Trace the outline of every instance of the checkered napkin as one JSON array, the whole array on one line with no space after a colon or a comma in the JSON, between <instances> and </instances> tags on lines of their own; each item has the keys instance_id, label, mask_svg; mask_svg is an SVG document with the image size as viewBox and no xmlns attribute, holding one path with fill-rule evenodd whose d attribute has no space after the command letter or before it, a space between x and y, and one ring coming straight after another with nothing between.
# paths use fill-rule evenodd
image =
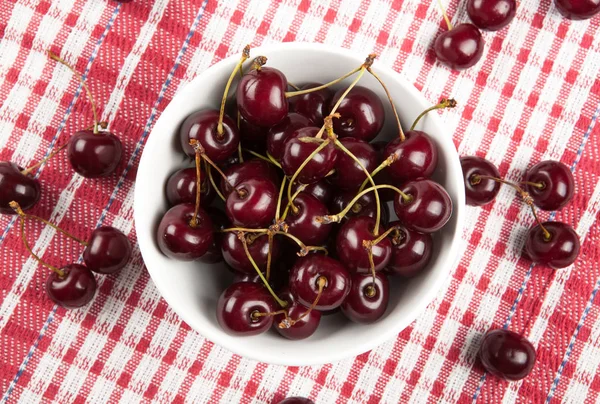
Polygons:
<instances>
[{"instance_id":1,"label":"checkered napkin","mask_svg":"<svg viewBox=\"0 0 600 404\"><path fill-rule=\"evenodd\" d=\"M39 169L44 194L33 211L84 239L96 225L107 224L121 229L134 244L133 260L119 275L99 277L99 291L91 304L80 310L66 311L53 305L44 293L45 272L23 249L14 217L0 216L0 391L3 402L119 402L272 403L292 394L310 397L318 403L420 403L424 402L533 403L556 402L591 403L600 401L600 271L598 214L600 207L600 128L596 125L600 98L600 18L575 23L560 17L551 0L522 0L511 26L495 33L484 33L486 50L479 65L459 74L437 64L431 50L432 40L446 28L435 1L392 0L136 0L122 5L110 0L1 0L0 15L0 158L26 166L40 159L65 142L75 131L92 123L91 107L74 75L45 56L48 48L61 55L82 72L95 95L102 118L123 141L125 156L116 174L105 180L84 180L70 169L64 157L56 157ZM493 161L508 180L519 180L528 166L543 159L558 159L572 168L578 186L572 204L549 217L572 224L582 240L582 253L573 267L557 271L534 265L520 257L525 233L534 220L512 190L504 188L492 205L467 210L459 260L432 305L395 339L357 357L324 366L283 367L254 362L228 352L194 332L171 311L150 280L137 248L132 212L134 181L142 149L155 121L178 90L206 68L250 43L257 45L284 41L321 42L366 54L373 51L381 55L376 63L393 67L432 102L449 95L460 101L459 108L441 113L443 121L461 155L479 155ZM486 374L475 358L479 340L486 330L503 326L526 336L536 346L538 359L530 376L520 382L506 383ZM28 223L27 230L34 251L55 264L77 261L82 250L48 228ZM454 23L467 21L464 2L445 1Z\"/></svg>"}]
</instances>

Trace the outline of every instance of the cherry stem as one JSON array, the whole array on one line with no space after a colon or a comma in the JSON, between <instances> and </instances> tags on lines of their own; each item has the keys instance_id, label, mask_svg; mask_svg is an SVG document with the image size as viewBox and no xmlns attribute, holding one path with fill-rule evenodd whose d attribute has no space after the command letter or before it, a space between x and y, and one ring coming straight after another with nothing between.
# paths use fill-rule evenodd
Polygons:
<instances>
[{"instance_id":1,"label":"cherry stem","mask_svg":"<svg viewBox=\"0 0 600 404\"><path fill-rule=\"evenodd\" d=\"M304 184L301 184L296 191L292 196L292 199L295 199L299 194L305 190L308 185ZM281 220L285 220L289 212L291 205L290 201L288 199L288 202L281 218ZM296 207L296 211L293 212L296 214L298 213Z\"/></svg>"},{"instance_id":2,"label":"cherry stem","mask_svg":"<svg viewBox=\"0 0 600 404\"><path fill-rule=\"evenodd\" d=\"M438 3L441 10L449 31L453 29L453 27L448 17L445 9L441 1L442 0L438 0Z\"/></svg>"},{"instance_id":3,"label":"cherry stem","mask_svg":"<svg viewBox=\"0 0 600 404\"><path fill-rule=\"evenodd\" d=\"M291 178L289 183L287 192L288 198L288 203L290 204L293 211L297 213L297 207L293 204L292 191L292 187L296 178L308 163L322 150L331 142L327 139L321 143L305 160L298 168Z\"/></svg>"},{"instance_id":4,"label":"cherry stem","mask_svg":"<svg viewBox=\"0 0 600 404\"><path fill-rule=\"evenodd\" d=\"M323 276L319 276L317 282L319 289L317 295L315 299L309 308L301 315L296 320L290 319L286 319L277 326L280 328L289 328L307 316L313 310L314 310L320 299L323 291L327 283L327 279Z\"/></svg>"},{"instance_id":5,"label":"cherry stem","mask_svg":"<svg viewBox=\"0 0 600 404\"><path fill-rule=\"evenodd\" d=\"M396 109L395 104L391 95L387 87L379 76L374 72L373 72L371 68L367 68L368 72L380 83L384 90L391 106L394 115L396 120L399 134L400 141L405 141L405 135L403 131L398 113Z\"/></svg>"},{"instance_id":6,"label":"cherry stem","mask_svg":"<svg viewBox=\"0 0 600 404\"><path fill-rule=\"evenodd\" d=\"M523 181L519 183L522 184L532 186L541 190L546 188L546 184L543 182L538 183L526 181Z\"/></svg>"},{"instance_id":7,"label":"cherry stem","mask_svg":"<svg viewBox=\"0 0 600 404\"><path fill-rule=\"evenodd\" d=\"M366 296L370 297L374 297L376 278L376 274L374 260L372 250L372 246L367 247L368 252L368 256L370 267L370 271L372 275L372 279L371 288L372 292L370 296L368 295Z\"/></svg>"},{"instance_id":8,"label":"cherry stem","mask_svg":"<svg viewBox=\"0 0 600 404\"><path fill-rule=\"evenodd\" d=\"M240 161L240 163L242 163L244 162L242 150L241 143L242 142L238 143L238 157Z\"/></svg>"},{"instance_id":9,"label":"cherry stem","mask_svg":"<svg viewBox=\"0 0 600 404\"><path fill-rule=\"evenodd\" d=\"M392 154L386 158L381 164L370 173L370 176L373 177L385 168L389 166L395 162L398 158L396 154ZM363 190L370 181L369 178L366 178L359 189L359 192Z\"/></svg>"},{"instance_id":10,"label":"cherry stem","mask_svg":"<svg viewBox=\"0 0 600 404\"><path fill-rule=\"evenodd\" d=\"M308 255L307 254L311 251L322 251L328 254L328 250L324 247L316 246L306 246L301 240L294 236L286 232L282 231L276 231L272 234L282 235L291 239L298 244L301 249L302 250L296 254L301 257Z\"/></svg>"},{"instance_id":11,"label":"cherry stem","mask_svg":"<svg viewBox=\"0 0 600 404\"><path fill-rule=\"evenodd\" d=\"M211 167L205 160L206 170L207 171L210 183L217 194L224 202L226 199L220 191L213 178L212 173Z\"/></svg>"},{"instance_id":12,"label":"cherry stem","mask_svg":"<svg viewBox=\"0 0 600 404\"><path fill-rule=\"evenodd\" d=\"M284 315L286 319L290 319L288 315L287 310L284 309L273 312L266 313L255 311L251 313L251 318L254 320L258 320L258 318L263 317L268 317L275 316L280 314Z\"/></svg>"},{"instance_id":13,"label":"cherry stem","mask_svg":"<svg viewBox=\"0 0 600 404\"><path fill-rule=\"evenodd\" d=\"M22 210L19 204L15 201L10 201L9 206L23 219L29 219L38 221L43 223L47 225L71 239L82 245L88 247L89 243L80 239L47 220L35 215L27 214Z\"/></svg>"},{"instance_id":14,"label":"cherry stem","mask_svg":"<svg viewBox=\"0 0 600 404\"><path fill-rule=\"evenodd\" d=\"M431 111L439 109L452 108L456 107L457 103L454 99L450 98L446 99L444 97L439 103L428 108L422 112L418 116L413 123L410 128L410 131L414 130L414 129L421 118Z\"/></svg>"},{"instance_id":15,"label":"cherry stem","mask_svg":"<svg viewBox=\"0 0 600 404\"><path fill-rule=\"evenodd\" d=\"M68 143L66 143L62 145L57 149L46 157L35 164L21 171L22 175L27 175L29 174L35 169L45 163L50 159L63 150L67 147Z\"/></svg>"},{"instance_id":16,"label":"cherry stem","mask_svg":"<svg viewBox=\"0 0 600 404\"><path fill-rule=\"evenodd\" d=\"M27 250L34 259L40 264L50 269L56 273L60 278L64 278L65 274L65 271L47 263L40 258L39 256L34 253L29 244L26 237L24 225L25 223L25 217L21 215L20 220L20 232L22 241Z\"/></svg>"},{"instance_id":17,"label":"cherry stem","mask_svg":"<svg viewBox=\"0 0 600 404\"><path fill-rule=\"evenodd\" d=\"M296 91L300 91L300 88L292 83L288 81L288 83L286 83Z\"/></svg>"},{"instance_id":18,"label":"cherry stem","mask_svg":"<svg viewBox=\"0 0 600 404\"><path fill-rule=\"evenodd\" d=\"M271 158L265 156L261 154L251 150L245 148L242 150L258 158L276 166L281 169L281 165L275 160Z\"/></svg>"},{"instance_id":19,"label":"cherry stem","mask_svg":"<svg viewBox=\"0 0 600 404\"><path fill-rule=\"evenodd\" d=\"M264 233L266 234L269 230L270 229L259 228L261 229L251 228L247 228L236 227L232 228L226 228L219 231L222 232L231 232L258 233Z\"/></svg>"},{"instance_id":20,"label":"cherry stem","mask_svg":"<svg viewBox=\"0 0 600 404\"><path fill-rule=\"evenodd\" d=\"M266 154L268 159L275 165L280 168L281 168L281 164L269 153L267 152Z\"/></svg>"},{"instance_id":21,"label":"cherry stem","mask_svg":"<svg viewBox=\"0 0 600 404\"><path fill-rule=\"evenodd\" d=\"M360 160L338 140L334 138L334 144L339 148L347 155L354 160L356 164L358 164L366 175L367 176L366 181L367 179L374 188L376 185L372 177L366 168ZM379 229L381 214L381 210L379 193L377 189L375 189L376 209L376 221L374 230L374 234L377 235L379 234Z\"/></svg>"},{"instance_id":22,"label":"cherry stem","mask_svg":"<svg viewBox=\"0 0 600 404\"><path fill-rule=\"evenodd\" d=\"M257 265L250 253L248 247L244 232L240 231L237 235L239 240L241 241L245 252L250 262L263 282L265 286L273 297L277 302L283 308L287 307L287 303L279 298L272 289L269 283L260 270Z\"/></svg>"},{"instance_id":23,"label":"cherry stem","mask_svg":"<svg viewBox=\"0 0 600 404\"><path fill-rule=\"evenodd\" d=\"M195 229L198 225L198 219L197 219L199 212L200 208L201 196L201 160L202 156L201 153L201 149L198 142L194 145L195 153L196 177L196 192L195 205L194 216L190 222L190 226Z\"/></svg>"},{"instance_id":24,"label":"cherry stem","mask_svg":"<svg viewBox=\"0 0 600 404\"><path fill-rule=\"evenodd\" d=\"M222 137L223 133L223 120L224 116L225 106L229 92L230 87L235 76L242 68L243 63L250 57L250 46L246 45L242 51L242 55L240 59L232 71L226 84L223 96L221 102L219 118L217 127L217 131L218 137Z\"/></svg>"},{"instance_id":25,"label":"cherry stem","mask_svg":"<svg viewBox=\"0 0 600 404\"><path fill-rule=\"evenodd\" d=\"M252 63L252 69L259 71L261 70L261 67L267 63L268 58L264 56L259 56L255 58Z\"/></svg>"},{"instance_id":26,"label":"cherry stem","mask_svg":"<svg viewBox=\"0 0 600 404\"><path fill-rule=\"evenodd\" d=\"M376 245L386 238L389 234L398 229L398 226L393 226L387 230L377 238L373 240L363 240L363 246L368 250L368 256L370 264L370 268L372 275L372 284L367 291L367 297L373 297L375 293L375 285L376 279L375 266L373 258L372 247Z\"/></svg>"},{"instance_id":27,"label":"cherry stem","mask_svg":"<svg viewBox=\"0 0 600 404\"><path fill-rule=\"evenodd\" d=\"M270 278L270 273L272 260L273 240L273 233L269 231L267 234L268 236L268 251L267 255L266 274L266 279L269 280Z\"/></svg>"},{"instance_id":28,"label":"cherry stem","mask_svg":"<svg viewBox=\"0 0 600 404\"><path fill-rule=\"evenodd\" d=\"M275 220L276 220L280 217L280 213L282 198L284 191L287 178L287 177L284 176L281 184L279 192L278 199L275 216Z\"/></svg>"},{"instance_id":29,"label":"cherry stem","mask_svg":"<svg viewBox=\"0 0 600 404\"><path fill-rule=\"evenodd\" d=\"M308 89L294 91L285 93L286 99L294 96L301 95L321 90L329 87L336 84L353 75L359 71L363 66L356 68L340 77L320 86L315 87ZM289 82L287 83L292 85Z\"/></svg>"},{"instance_id":30,"label":"cherry stem","mask_svg":"<svg viewBox=\"0 0 600 404\"><path fill-rule=\"evenodd\" d=\"M98 127L100 127L102 129L107 129L108 125L108 122L106 121L101 121L103 122L98 122ZM95 124L93 124L85 128L85 130L90 130L94 128Z\"/></svg>"},{"instance_id":31,"label":"cherry stem","mask_svg":"<svg viewBox=\"0 0 600 404\"><path fill-rule=\"evenodd\" d=\"M98 118L94 101L92 94L89 88L80 73L75 70L70 64L50 50L48 50L47 53L50 58L55 61L67 67L73 74L77 76L80 82L84 88L87 94L92 106L92 110L94 119L94 124L93 133L96 134L98 133Z\"/></svg>"},{"instance_id":32,"label":"cherry stem","mask_svg":"<svg viewBox=\"0 0 600 404\"><path fill-rule=\"evenodd\" d=\"M200 153L201 157L217 171L225 181L231 188L236 189L232 186L227 177L223 172L206 154L201 144L195 139L191 139L188 143L195 149L196 153ZM219 192L214 181L211 181L217 192ZM224 196L221 194L222 199L225 200ZM237 193L240 194L240 191L236 190Z\"/></svg>"}]
</instances>

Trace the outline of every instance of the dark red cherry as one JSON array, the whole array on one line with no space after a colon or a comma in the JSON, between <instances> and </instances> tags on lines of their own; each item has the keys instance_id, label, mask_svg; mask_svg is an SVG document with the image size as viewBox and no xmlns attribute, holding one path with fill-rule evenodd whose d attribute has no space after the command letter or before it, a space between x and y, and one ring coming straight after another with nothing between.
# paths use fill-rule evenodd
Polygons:
<instances>
[{"instance_id":1,"label":"dark red cherry","mask_svg":"<svg viewBox=\"0 0 600 404\"><path fill-rule=\"evenodd\" d=\"M525 378L531 371L535 363L536 357L535 347L524 337L514 332L504 329L496 329L487 332L483 337L478 354L483 367L491 374L504 380L515 381Z\"/></svg>"},{"instance_id":2,"label":"dark red cherry","mask_svg":"<svg viewBox=\"0 0 600 404\"><path fill-rule=\"evenodd\" d=\"M394 226L398 227L397 232L392 233L392 257L386 269L391 274L400 275L406 277L411 277L420 273L427 265L431 258L433 250L433 241L430 234L423 234L407 228L398 221L390 223L390 227Z\"/></svg>"},{"instance_id":3,"label":"dark red cherry","mask_svg":"<svg viewBox=\"0 0 600 404\"><path fill-rule=\"evenodd\" d=\"M359 164L354 161L349 155L342 151L339 151L337 161L335 167L336 172L330 179L331 183L341 189L346 190L358 190L363 182L367 178L364 171ZM359 160L369 173L373 171L379 164L378 158L378 154L370 144L364 141L353 138L344 138L339 141Z\"/></svg>"},{"instance_id":4,"label":"dark red cherry","mask_svg":"<svg viewBox=\"0 0 600 404\"><path fill-rule=\"evenodd\" d=\"M224 172L227 178L226 182L224 178L221 178L220 185L220 189L223 195L227 195L231 192L232 188L240 184L240 183L249 179L267 179L277 186L278 186L280 181L278 172L275 168L275 166L263 160L255 159L253 160L248 160L241 163L234 164L227 168Z\"/></svg>"},{"instance_id":5,"label":"dark red cherry","mask_svg":"<svg viewBox=\"0 0 600 404\"><path fill-rule=\"evenodd\" d=\"M550 266L551 268L558 269L567 267L575 262L579 254L580 248L580 241L578 236L571 226L560 222L546 222L541 225L550 233L550 239L547 239L543 230L538 224L528 231L525 244L525 252L532 261Z\"/></svg>"},{"instance_id":6,"label":"dark red cherry","mask_svg":"<svg viewBox=\"0 0 600 404\"><path fill-rule=\"evenodd\" d=\"M272 266L269 283L274 290L280 289L287 285L289 277L289 268L282 268L279 262L275 262ZM251 282L263 285L263 281L254 269L254 273L234 271L233 283L242 282Z\"/></svg>"},{"instance_id":7,"label":"dark red cherry","mask_svg":"<svg viewBox=\"0 0 600 404\"><path fill-rule=\"evenodd\" d=\"M298 340L307 338L314 334L320 322L321 316L321 312L317 310L311 310L306 316L302 317L307 312L308 308L296 301L293 295L287 287L278 294L278 297L288 303L287 309L289 318L295 322L290 328L283 328L279 327L280 323L285 320L285 316L281 314L274 316L273 326L279 334L291 340ZM303 319L299 320L301 316Z\"/></svg>"},{"instance_id":8,"label":"dark red cherry","mask_svg":"<svg viewBox=\"0 0 600 404\"><path fill-rule=\"evenodd\" d=\"M398 159L388 167L387 172L400 183L421 178L427 178L431 176L436 168L438 160L438 152L435 144L431 137L424 132L415 130L406 132L404 142L397 138L388 143L384 151L384 159L394 154Z\"/></svg>"},{"instance_id":9,"label":"dark red cherry","mask_svg":"<svg viewBox=\"0 0 600 404\"><path fill-rule=\"evenodd\" d=\"M600 0L555 0L555 4L560 13L564 16L572 20L582 20L591 18L597 14L600 10Z\"/></svg>"},{"instance_id":10,"label":"dark red cherry","mask_svg":"<svg viewBox=\"0 0 600 404\"><path fill-rule=\"evenodd\" d=\"M472 22L481 29L493 31L499 30L509 24L515 16L517 5L515 0L467 0L467 12Z\"/></svg>"},{"instance_id":11,"label":"dark red cherry","mask_svg":"<svg viewBox=\"0 0 600 404\"><path fill-rule=\"evenodd\" d=\"M282 121L269 129L266 137L267 139L267 151L272 157L279 161L282 156L285 142L296 130L313 125L312 121L304 116L293 112L287 115Z\"/></svg>"},{"instance_id":12,"label":"dark red cherry","mask_svg":"<svg viewBox=\"0 0 600 404\"><path fill-rule=\"evenodd\" d=\"M89 303L93 298L97 289L96 281L92 272L84 266L79 264L70 264L60 269L64 272L64 276L59 276L54 270L48 277L46 283L46 291L51 300L60 306L69 309L79 308Z\"/></svg>"},{"instance_id":13,"label":"dark red cherry","mask_svg":"<svg viewBox=\"0 0 600 404\"><path fill-rule=\"evenodd\" d=\"M307 398L301 397L289 397L277 403L278 404L315 404L313 401Z\"/></svg>"},{"instance_id":14,"label":"dark red cherry","mask_svg":"<svg viewBox=\"0 0 600 404\"><path fill-rule=\"evenodd\" d=\"M188 143L193 139L197 140L203 148L205 153L213 162L218 163L226 161L229 157L237 151L240 138L236 122L225 114L223 121L223 133L219 134L217 130L220 112L217 110L202 110L193 113L186 118L181 126L179 134L181 146L184 152L189 156L195 158L195 149Z\"/></svg>"},{"instance_id":15,"label":"dark red cherry","mask_svg":"<svg viewBox=\"0 0 600 404\"><path fill-rule=\"evenodd\" d=\"M278 198L278 190L273 182L266 178L251 178L239 183L227 197L225 211L233 226L248 228L264 228L269 226L273 221L275 215Z\"/></svg>"},{"instance_id":16,"label":"dark red cherry","mask_svg":"<svg viewBox=\"0 0 600 404\"><path fill-rule=\"evenodd\" d=\"M294 200L294 204L297 209L296 212L291 207L285 220L289 227L288 233L295 236L308 246L315 246L322 245L327 239L333 226L330 224L325 224L316 220L317 217L328 215L329 213L325 205L312 195L301 192ZM286 206L287 200L283 205Z\"/></svg>"},{"instance_id":17,"label":"dark red cherry","mask_svg":"<svg viewBox=\"0 0 600 404\"><path fill-rule=\"evenodd\" d=\"M94 230L91 235L88 244L83 253L84 262L88 269L94 272L104 274L111 274L116 272L125 267L131 256L132 248L128 238L121 231L109 226L102 226Z\"/></svg>"},{"instance_id":18,"label":"dark red cherry","mask_svg":"<svg viewBox=\"0 0 600 404\"><path fill-rule=\"evenodd\" d=\"M288 113L288 102L286 98L285 93L287 86L287 80L284 74L275 68L265 67L258 69L252 69L246 73L238 83L236 95L237 105L238 109L243 117L251 124L264 127L271 127L282 121Z\"/></svg>"},{"instance_id":19,"label":"dark red cherry","mask_svg":"<svg viewBox=\"0 0 600 404\"><path fill-rule=\"evenodd\" d=\"M298 302L307 307L312 305L319 291L318 279L323 276L326 280L326 283L317 305L315 306L316 310L331 310L340 306L349 292L351 285L351 279L350 275L344 266L338 261L325 255L319 254L310 254L297 260L291 270L289 284L292 294L297 298Z\"/></svg>"},{"instance_id":20,"label":"dark red cherry","mask_svg":"<svg viewBox=\"0 0 600 404\"><path fill-rule=\"evenodd\" d=\"M371 90L365 87L359 86L355 86L344 99L336 111L342 116L337 119L333 119L333 127L335 134L341 138L346 137L351 137L369 142L376 137L382 128L385 120L385 113L383 104L380 98ZM330 104L332 108L337 102L346 89L340 89L335 94Z\"/></svg>"},{"instance_id":21,"label":"dark red cherry","mask_svg":"<svg viewBox=\"0 0 600 404\"><path fill-rule=\"evenodd\" d=\"M363 216L374 218L376 218L376 200L374 192L369 192L360 197L353 205L346 215L342 220L342 224L352 217ZM332 214L336 214L340 212L353 200L356 195L356 191L342 191L335 195L330 205L330 211ZM389 212L387 204L383 204L383 193L380 192L381 210L381 223L386 224L389 219Z\"/></svg>"},{"instance_id":22,"label":"dark red cherry","mask_svg":"<svg viewBox=\"0 0 600 404\"><path fill-rule=\"evenodd\" d=\"M273 316L263 316L255 317L254 314L261 313L270 313L275 311L275 304L269 292L262 286L258 284L249 282L233 283L220 295L217 305L217 320L224 331L231 335L248 336L260 334L268 330L271 326L273 322Z\"/></svg>"},{"instance_id":23,"label":"dark red cherry","mask_svg":"<svg viewBox=\"0 0 600 404\"><path fill-rule=\"evenodd\" d=\"M493 201L496 197L501 187L500 183L491 179L480 178L480 176L488 176L496 178L500 178L500 173L494 164L484 158L473 156L466 156L460 158L465 188L466 203L471 206L483 206Z\"/></svg>"},{"instance_id":24,"label":"dark red cherry","mask_svg":"<svg viewBox=\"0 0 600 404\"><path fill-rule=\"evenodd\" d=\"M446 224L452 215L453 207L452 201L444 188L440 185L430 180L419 180L408 182L399 189L411 197L411 201L404 201L399 193L394 200L394 208L399 220L407 227L423 233L431 233L439 230Z\"/></svg>"},{"instance_id":25,"label":"dark red cherry","mask_svg":"<svg viewBox=\"0 0 600 404\"><path fill-rule=\"evenodd\" d=\"M263 153L266 148L268 128L254 125L248 122L244 117L240 115L239 125L240 139L244 147L258 152Z\"/></svg>"},{"instance_id":26,"label":"dark red cherry","mask_svg":"<svg viewBox=\"0 0 600 404\"><path fill-rule=\"evenodd\" d=\"M224 234L220 231L229 226L228 218L222 210L212 206L204 208L206 213L210 216L213 227L213 241L208 250L199 260L204 263L215 263L220 262L224 259L221 251L222 239Z\"/></svg>"},{"instance_id":27,"label":"dark red cherry","mask_svg":"<svg viewBox=\"0 0 600 404\"><path fill-rule=\"evenodd\" d=\"M387 276L381 272L377 272L374 285L372 274L361 274L357 273L352 275L352 286L348 295L341 306L341 309L345 316L354 322L364 324L370 324L380 319L384 314L387 308L389 300L389 282Z\"/></svg>"},{"instance_id":28,"label":"dark red cherry","mask_svg":"<svg viewBox=\"0 0 600 404\"><path fill-rule=\"evenodd\" d=\"M242 243L235 232L227 232L223 234L221 245L222 256L227 264L238 271L251 274L256 274L256 271L252 265L246 254ZM252 240L247 242L249 252L258 267L263 271L266 269L267 257L269 249L267 235L262 235L254 239L253 236L249 238ZM273 237L273 244L272 259L275 263L280 255L280 237ZM247 241L250 235L246 234Z\"/></svg>"},{"instance_id":29,"label":"dark red cherry","mask_svg":"<svg viewBox=\"0 0 600 404\"><path fill-rule=\"evenodd\" d=\"M370 273L371 269L367 250L363 245L363 241L371 241L378 237L373 233L376 219L364 216L350 218L345 224L343 224L338 233L336 239L336 251L340 260L349 271L361 273ZM390 238L386 237L372 248L375 271L379 271L385 268L392 256L392 246ZM380 234L385 232L386 228L380 224Z\"/></svg>"},{"instance_id":30,"label":"dark red cherry","mask_svg":"<svg viewBox=\"0 0 600 404\"><path fill-rule=\"evenodd\" d=\"M309 185L294 183L292 187L293 193L297 191L299 186L306 186L302 192L303 193L310 194L318 199L327 206L329 205L333 197L333 191L332 187L329 182L325 179Z\"/></svg>"},{"instance_id":31,"label":"dark red cherry","mask_svg":"<svg viewBox=\"0 0 600 404\"><path fill-rule=\"evenodd\" d=\"M535 205L541 209L550 211L559 210L568 204L572 198L574 193L574 179L571 171L564 163L549 160L540 162L535 165L528 170L524 179L527 191L533 199Z\"/></svg>"},{"instance_id":32,"label":"dark red cherry","mask_svg":"<svg viewBox=\"0 0 600 404\"><path fill-rule=\"evenodd\" d=\"M194 216L194 212L195 208L194 204L181 204L173 207L166 212L159 224L157 231L157 239L160 250L168 257L184 261L190 261L198 259L204 255L209 249L213 241L213 226L210 218L204 210L200 209L196 217L198 222L196 226L192 227L191 222Z\"/></svg>"},{"instance_id":33,"label":"dark red cherry","mask_svg":"<svg viewBox=\"0 0 600 404\"><path fill-rule=\"evenodd\" d=\"M165 189L168 202L171 207L182 203L195 203L196 199L196 192L197 176L195 167L180 169L172 174L167 181ZM210 183L208 177L203 170L201 185L201 202L202 206L209 206L214 199L216 193Z\"/></svg>"},{"instance_id":34,"label":"dark red cherry","mask_svg":"<svg viewBox=\"0 0 600 404\"><path fill-rule=\"evenodd\" d=\"M296 131L288 137L284 145L284 149L281 160L282 169L287 176L291 177L308 157L319 147L319 144L311 142L305 142L300 140L305 137L315 137L320 128L312 127L306 127ZM324 178L335 166L338 155L338 150L330 143L326 147L316 154L297 176L296 181L303 184L311 184Z\"/></svg>"},{"instance_id":35,"label":"dark red cherry","mask_svg":"<svg viewBox=\"0 0 600 404\"><path fill-rule=\"evenodd\" d=\"M4 161L0 163L0 214L15 214L14 210L8 205L12 201L17 201L23 210L30 209L39 201L41 194L40 184L38 180L21 173L22 168L11 162Z\"/></svg>"},{"instance_id":36,"label":"dark red cherry","mask_svg":"<svg viewBox=\"0 0 600 404\"><path fill-rule=\"evenodd\" d=\"M87 178L95 178L108 176L114 172L120 162L122 154L122 144L118 137L111 133L106 131L100 131L94 135L93 130L83 130L77 132L69 139L67 151L67 155L72 168L80 175Z\"/></svg>"},{"instance_id":37,"label":"dark red cherry","mask_svg":"<svg viewBox=\"0 0 600 404\"><path fill-rule=\"evenodd\" d=\"M317 126L323 126L324 122L324 118L328 115L331 100L334 94L329 88L325 88L310 93L294 96L289 99L291 110L308 118ZM322 83L311 82L300 86L300 90L303 90L318 87L322 85Z\"/></svg>"},{"instance_id":38,"label":"dark red cherry","mask_svg":"<svg viewBox=\"0 0 600 404\"><path fill-rule=\"evenodd\" d=\"M484 48L484 41L480 31L475 25L467 23L463 23L455 26L449 31L444 32L437 37L434 44L434 50L439 61L451 68L457 70L466 69L476 64L481 58Z\"/></svg>"}]
</instances>

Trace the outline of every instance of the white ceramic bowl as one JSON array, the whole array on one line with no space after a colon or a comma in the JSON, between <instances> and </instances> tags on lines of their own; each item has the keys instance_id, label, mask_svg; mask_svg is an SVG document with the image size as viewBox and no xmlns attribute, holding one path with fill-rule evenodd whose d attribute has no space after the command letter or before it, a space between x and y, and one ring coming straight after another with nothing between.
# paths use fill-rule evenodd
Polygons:
<instances>
[{"instance_id":1,"label":"white ceramic bowl","mask_svg":"<svg viewBox=\"0 0 600 404\"><path fill-rule=\"evenodd\" d=\"M428 269L422 275L410 280L392 279L389 307L384 317L374 324L362 325L349 322L340 314L323 317L320 326L314 335L303 341L289 341L272 330L261 335L250 337L239 337L228 335L220 328L215 315L217 300L221 293L231 283L231 275L223 264L210 265L176 261L168 258L161 253L155 240L156 227L167 207L164 191L165 182L171 173L190 163L180 148L178 128L187 115L197 110L218 107L224 85L239 56L235 55L216 64L201 74L178 93L157 121L145 147L136 178L135 201L135 223L140 249L147 268L157 288L176 313L195 330L213 342L243 356L268 363L295 366L329 363L361 354L394 337L417 317L438 292L444 278L449 276L456 257L465 197L459 158L451 139L451 134L444 130L436 113L430 113L418 126L433 137L439 149L439 163L434 179L445 187L453 201L454 209L452 217L446 226L434 236L434 254ZM363 62L365 55L317 44L297 43L286 43L253 49L252 56L264 55L268 57L268 65L282 70L292 84L313 81L327 82L349 71ZM381 66L375 61L373 68L388 86L405 125L409 125L416 116L431 104L412 86L391 69ZM376 92L386 104L386 123L378 139L389 140L396 136L395 123L384 92L374 78L366 73L360 83Z\"/></svg>"}]
</instances>

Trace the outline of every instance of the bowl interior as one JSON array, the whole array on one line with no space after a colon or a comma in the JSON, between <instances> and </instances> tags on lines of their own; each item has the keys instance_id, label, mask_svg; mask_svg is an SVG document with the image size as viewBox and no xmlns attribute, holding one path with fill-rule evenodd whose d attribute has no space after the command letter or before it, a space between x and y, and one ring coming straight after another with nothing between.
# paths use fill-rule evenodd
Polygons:
<instances>
[{"instance_id":1,"label":"bowl interior","mask_svg":"<svg viewBox=\"0 0 600 404\"><path fill-rule=\"evenodd\" d=\"M324 316L316 333L304 341L288 341L273 331L254 337L234 337L223 332L217 322L215 314L217 300L222 291L230 284L232 276L223 264L212 265L174 261L161 254L155 241L156 227L167 207L164 186L169 174L191 163L179 148L178 128L187 115L199 109L216 108L219 104L225 82L238 59L235 55L213 66L180 90L158 120L145 147L137 175L135 195L135 224L141 252L147 268L155 284L170 306L194 329L210 340L238 354L268 363L298 366L331 362L362 353L393 337L415 319L436 294L444 278L449 275L456 258L460 219L464 204L464 192L458 156L449 133L445 133L435 112L424 118L418 126L433 137L439 149L439 163L434 179L445 187L453 200L454 212L448 224L434 236L435 250L428 270L418 277L408 280L392 279L389 307L384 317L373 325L360 325L349 322L340 314ZM294 85L310 81L328 82L361 64L365 57L340 49L332 49L322 45L289 43L253 49L252 56L264 55L269 58L267 65L280 68ZM390 69L379 66L375 61L374 69L384 81L393 97L402 121L407 127L419 113L430 105L415 88ZM372 76L366 73L360 83L376 92L386 104L386 123L377 140L389 140L397 136L394 119L383 90Z\"/></svg>"}]
</instances>

